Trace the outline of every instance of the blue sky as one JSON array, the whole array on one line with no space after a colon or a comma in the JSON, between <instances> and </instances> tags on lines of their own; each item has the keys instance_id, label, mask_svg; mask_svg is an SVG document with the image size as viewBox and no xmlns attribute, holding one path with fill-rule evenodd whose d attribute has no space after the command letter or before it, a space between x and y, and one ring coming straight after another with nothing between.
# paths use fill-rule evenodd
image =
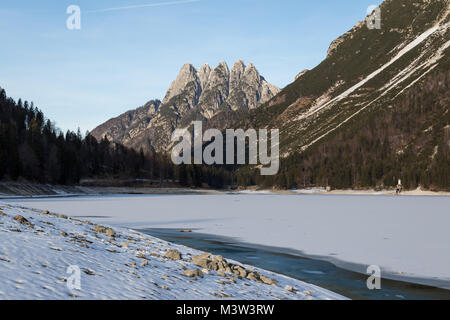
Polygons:
<instances>
[{"instance_id":1,"label":"blue sky","mask_svg":"<svg viewBox=\"0 0 450 320\"><path fill-rule=\"evenodd\" d=\"M127 110L135 108L154 98L162 98L183 64L189 62L197 66L207 62L214 67L221 61L225 61L231 66L236 59L243 59L246 63L253 62L266 80L282 88L291 82L297 73L306 68L312 68L325 58L326 51L331 41L350 29L360 20L364 19L368 6L381 4L382 0L280 0L276 1L258 0L202 0L194 2L100 12L88 12L102 9L178 1L174 0L39 0L2 0L0 4L0 86L6 89L8 95L16 99L20 97L33 102L63 130L80 128L83 132ZM67 7L73 4L80 6L82 13L82 28L78 32L66 29Z\"/></svg>"}]
</instances>

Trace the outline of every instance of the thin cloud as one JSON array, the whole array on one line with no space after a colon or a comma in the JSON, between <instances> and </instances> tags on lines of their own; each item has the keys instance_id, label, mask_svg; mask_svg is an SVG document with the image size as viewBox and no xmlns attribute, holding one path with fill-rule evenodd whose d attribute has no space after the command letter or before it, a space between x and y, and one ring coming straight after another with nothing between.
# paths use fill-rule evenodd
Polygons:
<instances>
[{"instance_id":1,"label":"thin cloud","mask_svg":"<svg viewBox=\"0 0 450 320\"><path fill-rule=\"evenodd\" d=\"M199 2L202 0L180 0L178 1L173 1L163 2L144 4L140 5L136 5L120 7L102 9L87 11L85 12L92 13L106 12L115 11L126 10L133 9L151 7L157 7L166 6L190 3Z\"/></svg>"}]
</instances>

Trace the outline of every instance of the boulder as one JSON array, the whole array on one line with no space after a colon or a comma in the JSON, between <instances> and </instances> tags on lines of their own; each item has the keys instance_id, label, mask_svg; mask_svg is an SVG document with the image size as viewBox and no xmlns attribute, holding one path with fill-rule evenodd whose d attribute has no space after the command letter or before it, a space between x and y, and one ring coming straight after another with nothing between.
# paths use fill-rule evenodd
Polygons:
<instances>
[{"instance_id":1,"label":"boulder","mask_svg":"<svg viewBox=\"0 0 450 320\"><path fill-rule=\"evenodd\" d=\"M241 277L246 278L247 276L247 272L243 267L237 266L237 268L235 269L239 274Z\"/></svg>"},{"instance_id":2,"label":"boulder","mask_svg":"<svg viewBox=\"0 0 450 320\"><path fill-rule=\"evenodd\" d=\"M263 275L260 275L260 279L261 279L263 283L270 285L276 285L278 284L276 280L270 278Z\"/></svg>"},{"instance_id":3,"label":"boulder","mask_svg":"<svg viewBox=\"0 0 450 320\"><path fill-rule=\"evenodd\" d=\"M259 276L255 273L254 272L250 272L247 276L247 280L248 279L252 281L260 281L260 280Z\"/></svg>"},{"instance_id":4,"label":"boulder","mask_svg":"<svg viewBox=\"0 0 450 320\"><path fill-rule=\"evenodd\" d=\"M225 259L224 260L222 256L213 257L208 253L204 253L203 255L197 256L192 257L194 264L205 269L216 271L228 272L228 269L230 273L231 271Z\"/></svg>"},{"instance_id":5,"label":"boulder","mask_svg":"<svg viewBox=\"0 0 450 320\"><path fill-rule=\"evenodd\" d=\"M194 264L198 266L209 270L208 265L211 261L210 258L210 254L206 253L199 256L196 256L192 257L192 260Z\"/></svg>"},{"instance_id":6,"label":"boulder","mask_svg":"<svg viewBox=\"0 0 450 320\"><path fill-rule=\"evenodd\" d=\"M169 250L165 253L165 257L172 260L177 261L182 259L181 253L177 250L175 249L171 249L173 250Z\"/></svg>"},{"instance_id":7,"label":"boulder","mask_svg":"<svg viewBox=\"0 0 450 320\"><path fill-rule=\"evenodd\" d=\"M106 230L105 234L110 237L114 237L115 235L115 231L109 228L107 229Z\"/></svg>"},{"instance_id":8,"label":"boulder","mask_svg":"<svg viewBox=\"0 0 450 320\"><path fill-rule=\"evenodd\" d=\"M99 233L103 233L107 235L107 236L114 237L115 235L115 231L112 229L97 225L94 227L94 231Z\"/></svg>"},{"instance_id":9,"label":"boulder","mask_svg":"<svg viewBox=\"0 0 450 320\"><path fill-rule=\"evenodd\" d=\"M196 279L197 276L201 278L205 277L204 276L203 272L199 269L194 270L186 269L184 273L183 272L183 276L189 277L195 279Z\"/></svg>"},{"instance_id":10,"label":"boulder","mask_svg":"<svg viewBox=\"0 0 450 320\"><path fill-rule=\"evenodd\" d=\"M23 225L25 225L32 226L32 225L27 219L20 215L16 215L14 218L14 220L18 222Z\"/></svg>"},{"instance_id":11,"label":"boulder","mask_svg":"<svg viewBox=\"0 0 450 320\"><path fill-rule=\"evenodd\" d=\"M226 277L226 274L222 271L218 271L217 275L220 277Z\"/></svg>"},{"instance_id":12,"label":"boulder","mask_svg":"<svg viewBox=\"0 0 450 320\"><path fill-rule=\"evenodd\" d=\"M292 293L296 291L294 287L287 285L285 288L286 291L291 292L292 292Z\"/></svg>"},{"instance_id":13,"label":"boulder","mask_svg":"<svg viewBox=\"0 0 450 320\"><path fill-rule=\"evenodd\" d=\"M204 276L204 273L199 269L197 269L194 271L196 275L197 276L201 278L205 277Z\"/></svg>"},{"instance_id":14,"label":"boulder","mask_svg":"<svg viewBox=\"0 0 450 320\"><path fill-rule=\"evenodd\" d=\"M183 273L183 277L184 276L191 278L196 278L196 274L195 271L188 269Z\"/></svg>"}]
</instances>

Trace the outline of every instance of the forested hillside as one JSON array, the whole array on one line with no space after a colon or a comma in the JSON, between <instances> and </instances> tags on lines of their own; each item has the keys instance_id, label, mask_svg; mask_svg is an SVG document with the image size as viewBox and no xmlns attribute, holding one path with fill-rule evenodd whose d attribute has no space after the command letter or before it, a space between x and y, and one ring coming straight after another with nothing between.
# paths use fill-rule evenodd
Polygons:
<instances>
[{"instance_id":1,"label":"forested hillside","mask_svg":"<svg viewBox=\"0 0 450 320\"><path fill-rule=\"evenodd\" d=\"M181 186L191 187L211 186L217 188L221 188L232 183L232 173L220 168L195 166L174 166L168 155L147 154L129 149L119 144L111 143L106 138L99 142L88 133L84 139L80 132L75 133L70 131L63 133L37 108L33 104L20 99L16 102L7 96L5 90L0 88L0 180L5 180L57 184L77 184L83 178L134 179L148 179L164 181L169 180Z\"/></svg>"},{"instance_id":2,"label":"forested hillside","mask_svg":"<svg viewBox=\"0 0 450 320\"><path fill-rule=\"evenodd\" d=\"M395 186L400 178L408 189L422 187L441 190L450 188L449 157L450 140L449 131L450 3L445 0L386 0L380 6L382 21L380 29L369 29L363 20L331 44L327 58L315 68L302 74L270 101L257 110L253 110L232 126L238 128L272 128L280 130L281 172L277 177L260 177L251 167L237 171L239 185L255 184L285 188L308 186L330 186L336 188L369 188Z\"/></svg>"},{"instance_id":3,"label":"forested hillside","mask_svg":"<svg viewBox=\"0 0 450 320\"><path fill-rule=\"evenodd\" d=\"M0 88L0 179L7 180L25 179L32 182L59 184L66 184L77 183L83 177L108 177L157 177L161 174L165 177L169 177L173 174L170 170L170 166L163 168L163 161L158 158L150 159L139 153L116 144L112 145L106 140L99 142L89 135L84 140L80 133L68 132L64 134L54 126L50 120L46 119L43 113L31 103L20 101L16 102L6 96L6 91Z\"/></svg>"},{"instance_id":4,"label":"forested hillside","mask_svg":"<svg viewBox=\"0 0 450 320\"><path fill-rule=\"evenodd\" d=\"M317 186L330 186L341 189L345 188L394 187L400 178L407 189L414 189L419 186L434 190L450 190L450 124L449 108L450 104L450 71L441 71L430 75L417 86L411 88L401 100L381 110L373 110L358 117L353 122L301 154L296 154L282 160L280 175L273 177L259 177L259 171L247 168L238 172L238 182L243 185L256 183L261 185L285 188Z\"/></svg>"}]
</instances>

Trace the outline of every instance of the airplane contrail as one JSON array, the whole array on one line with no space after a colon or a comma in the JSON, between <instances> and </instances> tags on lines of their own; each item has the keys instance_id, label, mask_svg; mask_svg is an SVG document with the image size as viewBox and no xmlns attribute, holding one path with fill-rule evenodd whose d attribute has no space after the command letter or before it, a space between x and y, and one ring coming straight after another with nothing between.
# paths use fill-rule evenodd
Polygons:
<instances>
[{"instance_id":1,"label":"airplane contrail","mask_svg":"<svg viewBox=\"0 0 450 320\"><path fill-rule=\"evenodd\" d=\"M190 3L199 2L202 0L178 0L180 1L175 1L163 2L144 4L140 5L136 5L120 7L102 9L86 11L86 12L91 13L100 12L104 12L115 11L132 9L149 7L153 7L166 6L179 4Z\"/></svg>"}]
</instances>

